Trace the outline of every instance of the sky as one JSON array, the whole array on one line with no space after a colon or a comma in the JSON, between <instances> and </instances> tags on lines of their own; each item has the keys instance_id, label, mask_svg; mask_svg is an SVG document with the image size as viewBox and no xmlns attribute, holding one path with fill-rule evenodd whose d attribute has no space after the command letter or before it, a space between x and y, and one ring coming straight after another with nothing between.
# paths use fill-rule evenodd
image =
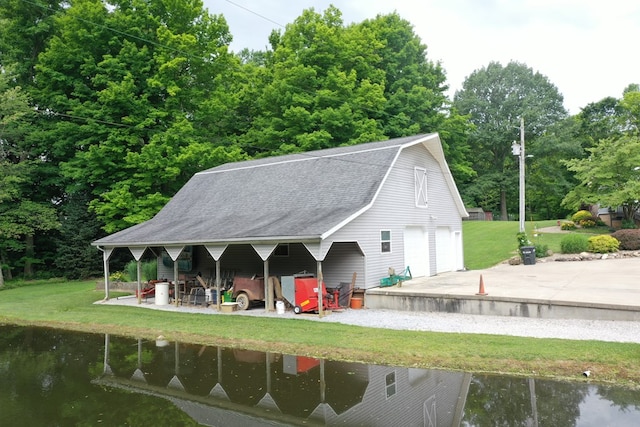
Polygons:
<instances>
[{"instance_id":1,"label":"sky","mask_svg":"<svg viewBox=\"0 0 640 427\"><path fill-rule=\"evenodd\" d=\"M313 8L321 14L331 3L342 12L344 24L358 23L381 14L397 13L412 24L415 32L427 47L427 59L441 63L446 73L450 99L472 72L484 68L493 60L505 66L511 61L520 62L547 77L563 96L565 108L572 114L576 114L589 103L597 102L607 97L621 98L624 89L631 83L640 83L640 2L633 0L334 0L203 0L210 14L224 14L234 40L230 48L237 52L244 48L263 51L268 45L268 36L274 28L282 30L300 16L303 10Z\"/></svg>"}]
</instances>

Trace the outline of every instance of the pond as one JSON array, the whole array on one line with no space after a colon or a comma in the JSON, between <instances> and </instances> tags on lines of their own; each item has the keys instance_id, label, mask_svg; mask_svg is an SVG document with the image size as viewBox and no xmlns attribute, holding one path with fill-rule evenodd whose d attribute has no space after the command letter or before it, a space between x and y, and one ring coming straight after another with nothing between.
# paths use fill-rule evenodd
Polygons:
<instances>
[{"instance_id":1,"label":"pond","mask_svg":"<svg viewBox=\"0 0 640 427\"><path fill-rule=\"evenodd\" d=\"M146 341L116 336L76 333L53 329L0 326L0 425L45 426L101 425L108 426L261 426L302 425L388 426L637 426L640 419L640 391L591 384L586 376L582 381L564 382L458 372L351 363L293 355L259 352L164 341Z\"/></svg>"}]
</instances>

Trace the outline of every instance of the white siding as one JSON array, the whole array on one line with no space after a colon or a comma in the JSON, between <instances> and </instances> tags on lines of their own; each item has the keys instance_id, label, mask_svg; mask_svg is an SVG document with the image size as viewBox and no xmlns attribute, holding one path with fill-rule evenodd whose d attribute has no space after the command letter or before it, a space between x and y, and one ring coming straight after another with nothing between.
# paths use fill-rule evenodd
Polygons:
<instances>
[{"instance_id":1,"label":"white siding","mask_svg":"<svg viewBox=\"0 0 640 427\"><path fill-rule=\"evenodd\" d=\"M309 418L317 423L324 425L363 425L362 419L368 421L370 425L389 426L429 426L424 411L425 404L429 405L431 414L437 413L437 426L453 426L461 414L457 403L466 397L468 388L466 380L468 373L403 368L369 365L368 386L363 397L362 402L352 407L342 414L336 415L334 411L320 413L315 411ZM394 380L392 386L388 385L386 380L390 374Z\"/></svg>"},{"instance_id":2,"label":"white siding","mask_svg":"<svg viewBox=\"0 0 640 427\"><path fill-rule=\"evenodd\" d=\"M397 273L405 269L404 232L406 227L422 227L429 236L428 248L436 248L435 236L437 227L448 227L452 231L461 231L462 221L439 165L423 145L419 144L403 150L388 177L373 206L366 212L328 238L327 241L357 241L366 257L364 288L379 286L380 279L388 275L388 268L393 267ZM415 206L415 188L414 173L415 167L424 167L427 171L428 204L427 208ZM390 253L380 253L380 231L384 228L392 231L392 249ZM429 271L432 276L437 271L435 251L430 251L429 256Z\"/></svg>"},{"instance_id":3,"label":"white siding","mask_svg":"<svg viewBox=\"0 0 640 427\"><path fill-rule=\"evenodd\" d=\"M323 278L326 286L331 287L339 285L341 283L350 283L354 272L356 273L356 282L355 287L362 287L364 284L364 264L365 258L355 242L335 242L332 246L324 260L322 265L323 271Z\"/></svg>"}]
</instances>

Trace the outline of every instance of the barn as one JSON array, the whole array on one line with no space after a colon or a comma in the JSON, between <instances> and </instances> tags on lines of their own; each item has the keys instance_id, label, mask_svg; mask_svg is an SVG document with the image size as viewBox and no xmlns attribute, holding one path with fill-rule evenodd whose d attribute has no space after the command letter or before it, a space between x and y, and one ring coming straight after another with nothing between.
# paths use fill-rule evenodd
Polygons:
<instances>
[{"instance_id":1,"label":"barn","mask_svg":"<svg viewBox=\"0 0 640 427\"><path fill-rule=\"evenodd\" d=\"M229 275L272 277L305 272L321 276L327 285L348 282L355 276L355 286L364 290L379 286L381 278L388 277L389 268L404 272L409 265L413 277L430 276L463 268L462 219L468 216L445 159L439 135L434 133L227 164L196 173L152 219L97 240L92 243L102 251L105 271L105 298L109 298L109 258L116 248L128 248L136 260L149 253L158 258L158 276L171 280L197 274L218 282Z\"/></svg>"}]
</instances>

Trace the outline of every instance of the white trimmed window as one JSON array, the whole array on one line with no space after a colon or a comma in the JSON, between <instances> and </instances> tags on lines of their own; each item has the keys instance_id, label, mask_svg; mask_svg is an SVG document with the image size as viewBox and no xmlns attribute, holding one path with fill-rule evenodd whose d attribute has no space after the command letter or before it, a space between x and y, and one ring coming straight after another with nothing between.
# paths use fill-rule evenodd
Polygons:
<instances>
[{"instance_id":1,"label":"white trimmed window","mask_svg":"<svg viewBox=\"0 0 640 427\"><path fill-rule=\"evenodd\" d=\"M391 231L389 230L383 230L380 232L381 252L384 253L390 253L391 251Z\"/></svg>"},{"instance_id":2,"label":"white trimmed window","mask_svg":"<svg viewBox=\"0 0 640 427\"><path fill-rule=\"evenodd\" d=\"M395 395L397 391L396 384L396 377L395 372L390 372L392 373L387 374L385 378L386 399L387 398L388 399L394 395Z\"/></svg>"},{"instance_id":3,"label":"white trimmed window","mask_svg":"<svg viewBox=\"0 0 640 427\"><path fill-rule=\"evenodd\" d=\"M414 170L415 199L416 207L427 207L428 200L427 195L427 173L425 168L415 167Z\"/></svg>"}]
</instances>

